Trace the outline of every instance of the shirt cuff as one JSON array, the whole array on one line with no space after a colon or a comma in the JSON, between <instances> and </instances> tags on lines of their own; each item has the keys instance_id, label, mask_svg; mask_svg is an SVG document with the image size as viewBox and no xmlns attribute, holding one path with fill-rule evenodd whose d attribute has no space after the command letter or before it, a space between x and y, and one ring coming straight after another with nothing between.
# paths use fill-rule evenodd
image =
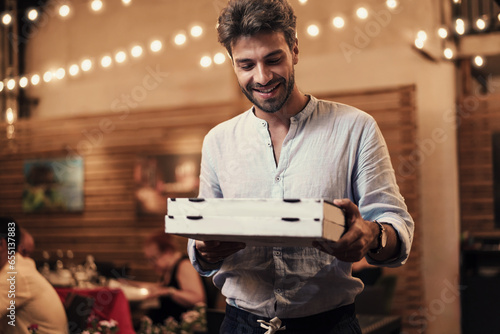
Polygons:
<instances>
[{"instance_id":1,"label":"shirt cuff","mask_svg":"<svg viewBox=\"0 0 500 334\"><path fill-rule=\"evenodd\" d=\"M223 261L215 263L210 263L203 260L196 249L195 244L195 239L189 239L188 242L188 248L187 246L188 255L193 266L198 272L200 275L208 277L213 275L219 270L222 265Z\"/></svg>"}]
</instances>

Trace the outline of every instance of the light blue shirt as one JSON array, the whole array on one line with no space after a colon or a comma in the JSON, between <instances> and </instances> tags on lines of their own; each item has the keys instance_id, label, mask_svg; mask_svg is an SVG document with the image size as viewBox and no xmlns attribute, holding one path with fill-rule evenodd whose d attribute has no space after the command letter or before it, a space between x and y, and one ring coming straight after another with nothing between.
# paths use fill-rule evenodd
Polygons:
<instances>
[{"instance_id":1,"label":"light blue shirt","mask_svg":"<svg viewBox=\"0 0 500 334\"><path fill-rule=\"evenodd\" d=\"M330 200L342 198L348 198L358 205L363 218L391 224L396 230L402 242L401 253L398 259L380 265L398 266L405 262L409 254L413 235L414 224L398 188L386 145L377 124L371 116L353 107L328 101L319 100L311 96L305 108L292 118L288 134L284 140L279 161L276 165L267 122L255 116L252 109L216 126L206 136L203 143L199 198L322 198ZM197 261L194 250L194 240L188 242L188 252L195 268L203 275L214 275L214 283L219 288L229 304L261 316L287 318L301 317L319 313L352 303L364 286L360 280L351 276L351 263L343 262L312 247L248 247L226 258L219 270L203 270Z\"/></svg>"}]
</instances>

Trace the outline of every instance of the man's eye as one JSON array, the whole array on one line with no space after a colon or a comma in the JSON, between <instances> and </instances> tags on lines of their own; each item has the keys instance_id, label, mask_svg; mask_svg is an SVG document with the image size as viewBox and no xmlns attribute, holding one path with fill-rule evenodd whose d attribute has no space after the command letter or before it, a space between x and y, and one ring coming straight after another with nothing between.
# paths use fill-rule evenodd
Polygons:
<instances>
[{"instance_id":1,"label":"man's eye","mask_svg":"<svg viewBox=\"0 0 500 334\"><path fill-rule=\"evenodd\" d=\"M254 67L253 66L252 64L244 64L239 67L244 70L248 70Z\"/></svg>"},{"instance_id":2,"label":"man's eye","mask_svg":"<svg viewBox=\"0 0 500 334\"><path fill-rule=\"evenodd\" d=\"M280 62L281 58L276 58L274 59L269 59L268 62L270 64L276 64Z\"/></svg>"}]
</instances>

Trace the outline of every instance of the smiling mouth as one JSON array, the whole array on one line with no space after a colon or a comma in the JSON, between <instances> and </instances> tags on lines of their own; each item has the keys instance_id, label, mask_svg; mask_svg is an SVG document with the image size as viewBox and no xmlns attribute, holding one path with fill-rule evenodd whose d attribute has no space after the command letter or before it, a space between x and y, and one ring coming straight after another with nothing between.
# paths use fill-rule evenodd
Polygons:
<instances>
[{"instance_id":1,"label":"smiling mouth","mask_svg":"<svg viewBox=\"0 0 500 334\"><path fill-rule=\"evenodd\" d=\"M259 93L267 94L272 92L278 88L280 84L279 82L274 85L275 86L270 87L258 88L253 88L253 90Z\"/></svg>"}]
</instances>

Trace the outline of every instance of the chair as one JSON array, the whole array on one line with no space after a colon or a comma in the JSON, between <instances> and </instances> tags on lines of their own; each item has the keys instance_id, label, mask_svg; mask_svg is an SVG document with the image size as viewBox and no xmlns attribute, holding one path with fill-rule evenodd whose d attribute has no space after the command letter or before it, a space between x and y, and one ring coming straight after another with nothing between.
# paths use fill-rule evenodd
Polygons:
<instances>
[{"instance_id":1,"label":"chair","mask_svg":"<svg viewBox=\"0 0 500 334\"><path fill-rule=\"evenodd\" d=\"M66 297L64 304L66 315L68 320L69 334L78 334L87 328L87 322L92 310L94 303L94 298L77 294L70 292Z\"/></svg>"}]
</instances>

